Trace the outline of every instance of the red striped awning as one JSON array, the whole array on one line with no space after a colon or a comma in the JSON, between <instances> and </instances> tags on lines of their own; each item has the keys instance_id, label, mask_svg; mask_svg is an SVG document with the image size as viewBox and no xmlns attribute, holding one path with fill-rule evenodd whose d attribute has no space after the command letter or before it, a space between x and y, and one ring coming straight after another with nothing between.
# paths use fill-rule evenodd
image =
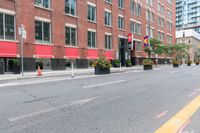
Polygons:
<instances>
[{"instance_id":1,"label":"red striped awning","mask_svg":"<svg viewBox=\"0 0 200 133\"><path fill-rule=\"evenodd\" d=\"M88 54L87 58L90 59L97 59L98 57L98 50L94 49L88 49L87 54Z\"/></svg>"},{"instance_id":2,"label":"red striped awning","mask_svg":"<svg viewBox=\"0 0 200 133\"><path fill-rule=\"evenodd\" d=\"M52 46L46 45L38 45L38 43L35 47L35 52L36 58L53 58Z\"/></svg>"},{"instance_id":3,"label":"red striped awning","mask_svg":"<svg viewBox=\"0 0 200 133\"><path fill-rule=\"evenodd\" d=\"M115 59L114 58L114 51L106 51L105 54L106 59L111 60Z\"/></svg>"},{"instance_id":4,"label":"red striped awning","mask_svg":"<svg viewBox=\"0 0 200 133\"><path fill-rule=\"evenodd\" d=\"M17 57L17 43L15 42L8 42L0 41L0 57Z\"/></svg>"},{"instance_id":5,"label":"red striped awning","mask_svg":"<svg viewBox=\"0 0 200 133\"><path fill-rule=\"evenodd\" d=\"M79 57L79 49L77 48L67 47L66 50L66 58L71 59L78 59Z\"/></svg>"}]
</instances>

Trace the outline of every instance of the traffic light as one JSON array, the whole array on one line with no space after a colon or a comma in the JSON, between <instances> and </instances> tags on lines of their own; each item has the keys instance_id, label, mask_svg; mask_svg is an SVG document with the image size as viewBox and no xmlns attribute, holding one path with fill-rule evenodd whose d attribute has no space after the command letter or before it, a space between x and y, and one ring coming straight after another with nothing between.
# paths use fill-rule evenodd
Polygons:
<instances>
[{"instance_id":1,"label":"traffic light","mask_svg":"<svg viewBox=\"0 0 200 133\"><path fill-rule=\"evenodd\" d=\"M132 50L132 43L130 41L128 44L128 50Z\"/></svg>"}]
</instances>

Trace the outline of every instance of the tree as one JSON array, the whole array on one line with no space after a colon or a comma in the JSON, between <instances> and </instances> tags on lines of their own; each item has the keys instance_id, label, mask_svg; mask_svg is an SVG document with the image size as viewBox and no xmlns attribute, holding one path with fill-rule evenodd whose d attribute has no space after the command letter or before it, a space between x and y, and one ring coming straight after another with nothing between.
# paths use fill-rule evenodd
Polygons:
<instances>
[{"instance_id":1,"label":"tree","mask_svg":"<svg viewBox=\"0 0 200 133\"><path fill-rule=\"evenodd\" d=\"M154 53L160 55L164 53L164 48L165 48L161 41L158 40L154 38L153 38L151 39L150 40L150 47L145 47L144 51L148 54L148 58L150 59L151 53Z\"/></svg>"},{"instance_id":2,"label":"tree","mask_svg":"<svg viewBox=\"0 0 200 133\"><path fill-rule=\"evenodd\" d=\"M171 47L171 54L175 60L176 59L182 60L183 58L187 58L187 60L190 60L189 49L190 49L190 45L188 45L184 43L179 43L181 44L176 44L172 46Z\"/></svg>"}]
</instances>

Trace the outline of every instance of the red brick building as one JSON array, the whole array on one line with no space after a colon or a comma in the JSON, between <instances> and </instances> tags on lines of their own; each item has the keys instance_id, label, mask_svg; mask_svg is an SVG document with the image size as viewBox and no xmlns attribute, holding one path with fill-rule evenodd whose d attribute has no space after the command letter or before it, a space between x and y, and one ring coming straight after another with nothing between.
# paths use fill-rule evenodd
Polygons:
<instances>
[{"instance_id":1,"label":"red brick building","mask_svg":"<svg viewBox=\"0 0 200 133\"><path fill-rule=\"evenodd\" d=\"M127 36L129 33L133 33L134 43L135 47L131 55L133 64L139 64L147 56L143 51L143 37L148 34L153 38L157 38L167 44L175 44L175 1L171 0L0 0L0 62L3 62L6 71L10 71L11 67L9 61L11 59L20 57L20 41L18 33L18 28L22 23L25 27L27 36L24 42L24 66L25 70L30 71L35 70L36 62L42 62L45 69L65 69L67 61L74 60L77 67L87 67L90 60L103 56L111 60L118 58L124 63L127 58L129 53L127 49Z\"/></svg>"}]
</instances>

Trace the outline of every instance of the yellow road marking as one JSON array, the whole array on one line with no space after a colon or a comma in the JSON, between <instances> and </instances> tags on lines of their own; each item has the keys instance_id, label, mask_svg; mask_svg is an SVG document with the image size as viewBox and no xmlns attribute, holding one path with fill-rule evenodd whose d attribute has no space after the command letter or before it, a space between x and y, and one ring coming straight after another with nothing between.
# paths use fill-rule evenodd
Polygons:
<instances>
[{"instance_id":1,"label":"yellow road marking","mask_svg":"<svg viewBox=\"0 0 200 133\"><path fill-rule=\"evenodd\" d=\"M191 117L200 107L200 94L199 96L195 98L192 102L187 105L179 112L173 117L162 126L156 131L154 132L157 133L177 133L179 130Z\"/></svg>"}]
</instances>

